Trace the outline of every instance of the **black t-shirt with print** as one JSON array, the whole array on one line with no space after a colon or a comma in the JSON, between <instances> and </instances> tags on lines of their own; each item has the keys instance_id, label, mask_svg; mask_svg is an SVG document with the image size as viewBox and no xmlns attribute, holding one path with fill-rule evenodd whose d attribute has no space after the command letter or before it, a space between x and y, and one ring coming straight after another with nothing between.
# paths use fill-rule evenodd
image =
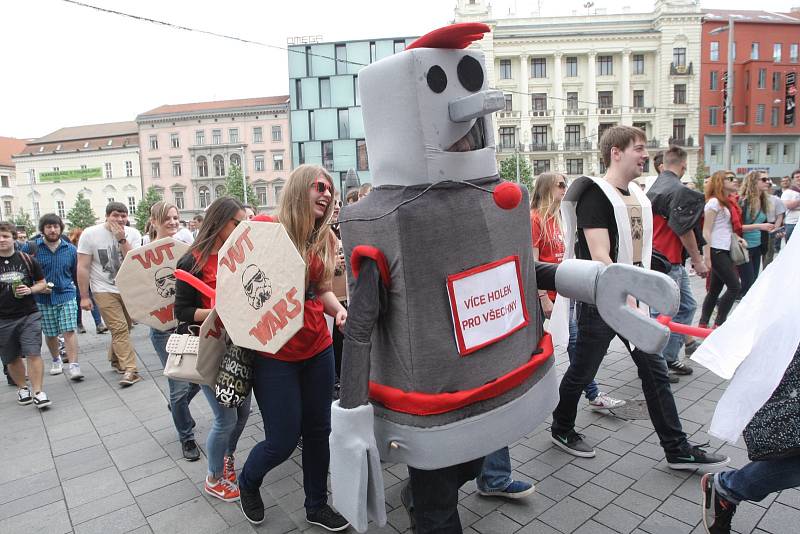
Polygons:
<instances>
[{"instance_id":1,"label":"black t-shirt with print","mask_svg":"<svg viewBox=\"0 0 800 534\"><path fill-rule=\"evenodd\" d=\"M38 311L36 301L31 294L19 299L14 296L12 286L13 280L22 275L22 283L27 286L32 286L34 282L45 278L40 265L35 258L29 257L29 263L24 260L21 252L15 251L13 255L6 257L0 256L0 319L14 319L25 316Z\"/></svg>"},{"instance_id":2,"label":"black t-shirt with print","mask_svg":"<svg viewBox=\"0 0 800 534\"><path fill-rule=\"evenodd\" d=\"M613 262L617 262L618 232L613 206L605 194L597 184L594 183L587 187L578 200L576 207L577 223L577 239L575 247L575 256L579 259L592 260L591 254L583 230L595 228L604 228L608 230L610 245L610 256ZM625 196L631 195L629 191L618 189L619 193Z\"/></svg>"}]
</instances>

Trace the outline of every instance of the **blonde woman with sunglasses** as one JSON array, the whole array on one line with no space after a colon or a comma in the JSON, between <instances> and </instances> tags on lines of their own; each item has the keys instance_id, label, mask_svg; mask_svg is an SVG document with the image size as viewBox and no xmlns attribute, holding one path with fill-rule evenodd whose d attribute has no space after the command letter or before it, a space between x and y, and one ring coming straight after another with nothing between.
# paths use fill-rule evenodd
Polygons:
<instances>
[{"instance_id":1,"label":"blonde woman with sunglasses","mask_svg":"<svg viewBox=\"0 0 800 534\"><path fill-rule=\"evenodd\" d=\"M743 237L747 242L747 246L749 253L749 262L739 266L742 287L740 297L744 297L757 278L761 267L762 251L762 237L767 245L768 236L761 233L774 231L775 225L767 222L768 212L770 206L769 193L772 184L767 174L761 171L751 171L746 175L739 192L743 218Z\"/></svg>"}]
</instances>

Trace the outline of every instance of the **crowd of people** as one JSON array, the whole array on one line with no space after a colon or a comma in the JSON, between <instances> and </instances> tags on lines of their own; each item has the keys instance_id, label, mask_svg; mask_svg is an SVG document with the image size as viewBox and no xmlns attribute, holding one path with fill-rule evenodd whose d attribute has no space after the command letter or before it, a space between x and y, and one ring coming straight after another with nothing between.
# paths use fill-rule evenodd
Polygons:
<instances>
[{"instance_id":1,"label":"crowd of people","mask_svg":"<svg viewBox=\"0 0 800 534\"><path fill-rule=\"evenodd\" d=\"M215 289L217 278L217 253L236 227L244 220L279 222L307 264L304 326L276 354L256 353L253 365L253 391L240 406L226 407L218 403L213 387L169 379L169 407L185 460L200 460L190 403L201 390L214 415L204 450L208 465L204 491L226 502L238 501L247 520L257 525L266 519L260 488L266 475L289 458L296 446L301 446L306 520L331 531L345 530L349 523L328 504L329 435L331 431L331 401L337 396L341 367L342 331L348 319L345 263L337 220L342 202L330 176L322 167L303 165L291 172L276 216L257 215L257 209L223 196L183 226L177 206L163 200L152 205L144 236L129 223L125 204L109 202L102 223L65 235L65 223L54 213L40 218L37 236L21 241L16 226L0 221L0 352L9 384L18 387L17 403L43 409L53 404L45 392L42 335L51 357L50 375L61 374L76 382L85 379L79 363L78 334L83 332L82 311L90 311L98 334L110 331L108 359L123 388L143 380L130 333L133 323L114 279L125 256L144 243L170 237L192 245L177 265ZM537 177L530 198L531 244L535 261L557 264L572 257L610 264L623 261L663 271L680 289L680 308L673 321L692 325L697 308L690 281L692 275L706 279L707 293L700 308L699 327L722 326L736 302L748 293L761 271L790 239L800 216L800 169L782 180L777 191L767 174L755 170L741 178L731 171L718 171L708 178L701 193L692 181L685 181L687 153L676 146L653 158L659 176L640 192L637 183L648 157L644 136L636 128L616 127L605 133L599 147L608 169L606 177L582 183L579 195L564 197L573 186L563 174L547 172ZM553 445L574 456L592 458L596 450L574 426L580 398L584 394L592 411L610 412L626 403L601 391L595 377L616 331L601 319L596 306L569 301L569 365L561 380L551 431ZM670 469L721 469L730 459L687 441L669 385L694 371L679 354L691 355L703 341L673 333L661 354L649 354L626 343L640 376L648 411ZM743 499L757 500L794 482L792 477L750 490L735 471L702 479L705 509L717 517L704 522L711 532L729 532L735 505ZM517 499L533 494L533 484L512 479L508 447L481 459L476 485L483 496ZM180 280L176 283L175 310L179 334L203 322L213 310L210 297ZM250 452L238 475L234 458L238 441L248 420L252 394L257 399L265 435ZM166 344L171 333L150 328L150 341L163 365L168 359ZM557 293L541 289L537 294L544 317L552 317ZM346 204L355 203L371 192L368 186L346 192ZM652 237L641 230L648 201L652 209ZM401 498L415 519L415 498L407 488ZM574 235L565 235L565 228L576 228ZM744 251L739 260L732 249Z\"/></svg>"}]
</instances>

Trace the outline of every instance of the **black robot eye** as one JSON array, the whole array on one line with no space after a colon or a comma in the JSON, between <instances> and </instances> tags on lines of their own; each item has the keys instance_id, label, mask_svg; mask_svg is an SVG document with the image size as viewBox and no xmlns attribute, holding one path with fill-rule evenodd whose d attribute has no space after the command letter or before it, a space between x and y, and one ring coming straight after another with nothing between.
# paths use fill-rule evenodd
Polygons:
<instances>
[{"instance_id":1,"label":"black robot eye","mask_svg":"<svg viewBox=\"0 0 800 534\"><path fill-rule=\"evenodd\" d=\"M432 91L436 93L441 93L447 88L447 76L443 69L439 65L434 65L428 70L427 77L427 84Z\"/></svg>"},{"instance_id":2,"label":"black robot eye","mask_svg":"<svg viewBox=\"0 0 800 534\"><path fill-rule=\"evenodd\" d=\"M458 78L463 87L472 92L475 92L481 89L484 79L484 74L480 62L471 56L464 56L460 61L457 67Z\"/></svg>"}]
</instances>

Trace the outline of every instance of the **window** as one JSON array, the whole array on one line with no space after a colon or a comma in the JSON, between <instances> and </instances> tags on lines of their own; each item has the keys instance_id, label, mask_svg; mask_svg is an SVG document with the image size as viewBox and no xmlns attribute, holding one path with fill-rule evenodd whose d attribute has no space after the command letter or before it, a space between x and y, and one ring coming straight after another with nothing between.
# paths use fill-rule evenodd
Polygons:
<instances>
[{"instance_id":1,"label":"window","mask_svg":"<svg viewBox=\"0 0 800 534\"><path fill-rule=\"evenodd\" d=\"M798 62L798 56L800 45L799 47L798 43L794 43L790 45L790 60L793 64Z\"/></svg>"},{"instance_id":2,"label":"window","mask_svg":"<svg viewBox=\"0 0 800 534\"><path fill-rule=\"evenodd\" d=\"M782 44L780 43L775 43L773 46L773 61L775 62L779 62L781 61L782 51Z\"/></svg>"},{"instance_id":3,"label":"window","mask_svg":"<svg viewBox=\"0 0 800 534\"><path fill-rule=\"evenodd\" d=\"M34 201L33 204L33 219L38 220L40 217L40 206L38 201ZM113 199L110 200L113 201Z\"/></svg>"},{"instance_id":4,"label":"window","mask_svg":"<svg viewBox=\"0 0 800 534\"><path fill-rule=\"evenodd\" d=\"M56 209L57 215L63 219L64 217L65 219L65 208L64 201L60 200L56 201Z\"/></svg>"},{"instance_id":5,"label":"window","mask_svg":"<svg viewBox=\"0 0 800 534\"><path fill-rule=\"evenodd\" d=\"M766 87L767 70L764 68L760 68L758 74L758 88L761 89L765 89Z\"/></svg>"},{"instance_id":6,"label":"window","mask_svg":"<svg viewBox=\"0 0 800 534\"><path fill-rule=\"evenodd\" d=\"M125 173L126 177L131 177L133 176L133 172L132 161L125 161L124 165L125 167Z\"/></svg>"},{"instance_id":7,"label":"window","mask_svg":"<svg viewBox=\"0 0 800 534\"><path fill-rule=\"evenodd\" d=\"M111 203L115 201L115 198L113 197L108 197L107 199L107 203Z\"/></svg>"},{"instance_id":8,"label":"window","mask_svg":"<svg viewBox=\"0 0 800 534\"><path fill-rule=\"evenodd\" d=\"M215 198L219 198L223 196L225 196L226 192L225 186L223 185L217 185L215 188L214 192L215 194Z\"/></svg>"},{"instance_id":9,"label":"window","mask_svg":"<svg viewBox=\"0 0 800 534\"><path fill-rule=\"evenodd\" d=\"M531 58L531 78L546 78L546 58Z\"/></svg>"},{"instance_id":10,"label":"window","mask_svg":"<svg viewBox=\"0 0 800 534\"><path fill-rule=\"evenodd\" d=\"M781 88L781 73L779 72L773 72L772 81L772 90L775 91L779 91Z\"/></svg>"},{"instance_id":11,"label":"window","mask_svg":"<svg viewBox=\"0 0 800 534\"><path fill-rule=\"evenodd\" d=\"M173 191L173 197L175 206L180 210L185 209L185 205L184 192L182 191Z\"/></svg>"},{"instance_id":12,"label":"window","mask_svg":"<svg viewBox=\"0 0 800 534\"><path fill-rule=\"evenodd\" d=\"M201 156L197 158L197 168L199 177L208 177L208 163L206 157Z\"/></svg>"},{"instance_id":13,"label":"window","mask_svg":"<svg viewBox=\"0 0 800 534\"><path fill-rule=\"evenodd\" d=\"M333 141L322 141L322 163L324 168L329 171L333 170Z\"/></svg>"},{"instance_id":14,"label":"window","mask_svg":"<svg viewBox=\"0 0 800 534\"><path fill-rule=\"evenodd\" d=\"M160 178L160 162L154 161L155 162L151 162L151 174L153 178Z\"/></svg>"},{"instance_id":15,"label":"window","mask_svg":"<svg viewBox=\"0 0 800 534\"><path fill-rule=\"evenodd\" d=\"M750 72L749 70L745 72L745 88L748 89L750 88Z\"/></svg>"},{"instance_id":16,"label":"window","mask_svg":"<svg viewBox=\"0 0 800 534\"><path fill-rule=\"evenodd\" d=\"M578 92L567 92L567 109L574 110L578 109Z\"/></svg>"},{"instance_id":17,"label":"window","mask_svg":"<svg viewBox=\"0 0 800 534\"><path fill-rule=\"evenodd\" d=\"M634 54L632 57L633 69L632 73L635 75L639 75L644 74L645 70L645 58L643 54Z\"/></svg>"},{"instance_id":18,"label":"window","mask_svg":"<svg viewBox=\"0 0 800 534\"><path fill-rule=\"evenodd\" d=\"M673 119L673 137L679 145L685 143L686 131L686 119Z\"/></svg>"},{"instance_id":19,"label":"window","mask_svg":"<svg viewBox=\"0 0 800 534\"><path fill-rule=\"evenodd\" d=\"M106 162L105 164L104 162L105 174L105 178L110 180L113 176L112 169L112 165L110 162Z\"/></svg>"},{"instance_id":20,"label":"window","mask_svg":"<svg viewBox=\"0 0 800 534\"><path fill-rule=\"evenodd\" d=\"M746 158L747 156L746 164L752 164L759 163L759 144L755 143L747 143L746 149L747 151Z\"/></svg>"},{"instance_id":21,"label":"window","mask_svg":"<svg viewBox=\"0 0 800 534\"><path fill-rule=\"evenodd\" d=\"M550 160L540 160L538 159L533 161L533 171L535 175L538 175L550 171Z\"/></svg>"},{"instance_id":22,"label":"window","mask_svg":"<svg viewBox=\"0 0 800 534\"><path fill-rule=\"evenodd\" d=\"M0 176L0 187L6 188L10 187L9 180L9 176L5 175L1 175L3 176Z\"/></svg>"},{"instance_id":23,"label":"window","mask_svg":"<svg viewBox=\"0 0 800 534\"><path fill-rule=\"evenodd\" d=\"M282 194L283 186L282 184L280 185L275 185L274 188L274 194L275 202L277 205L280 201L280 199Z\"/></svg>"},{"instance_id":24,"label":"window","mask_svg":"<svg viewBox=\"0 0 800 534\"><path fill-rule=\"evenodd\" d=\"M730 152L731 156L731 163L737 164L741 164L741 147L739 143L732 143Z\"/></svg>"},{"instance_id":25,"label":"window","mask_svg":"<svg viewBox=\"0 0 800 534\"><path fill-rule=\"evenodd\" d=\"M567 174L577 175L578 174L583 174L583 159L566 159L567 169Z\"/></svg>"},{"instance_id":26,"label":"window","mask_svg":"<svg viewBox=\"0 0 800 534\"><path fill-rule=\"evenodd\" d=\"M257 203L260 207L267 204L267 188L263 186L258 186L255 190L257 198Z\"/></svg>"},{"instance_id":27,"label":"window","mask_svg":"<svg viewBox=\"0 0 800 534\"><path fill-rule=\"evenodd\" d=\"M174 149L180 148L180 143L179 136L177 133L173 133L171 134L170 135L170 139L171 147Z\"/></svg>"},{"instance_id":28,"label":"window","mask_svg":"<svg viewBox=\"0 0 800 534\"><path fill-rule=\"evenodd\" d=\"M222 142L222 130L220 129L216 129L212 130L212 144L217 145L221 144Z\"/></svg>"},{"instance_id":29,"label":"window","mask_svg":"<svg viewBox=\"0 0 800 534\"><path fill-rule=\"evenodd\" d=\"M765 163L774 164L778 163L778 143L766 143L766 159Z\"/></svg>"},{"instance_id":30,"label":"window","mask_svg":"<svg viewBox=\"0 0 800 534\"><path fill-rule=\"evenodd\" d=\"M613 91L598 91L598 107L606 109L613 107Z\"/></svg>"},{"instance_id":31,"label":"window","mask_svg":"<svg viewBox=\"0 0 800 534\"><path fill-rule=\"evenodd\" d=\"M53 167L53 172L57 172L61 169L57 166Z\"/></svg>"},{"instance_id":32,"label":"window","mask_svg":"<svg viewBox=\"0 0 800 534\"><path fill-rule=\"evenodd\" d=\"M758 104L756 110L756 116L755 120L756 124L764 124L765 114L765 104Z\"/></svg>"},{"instance_id":33,"label":"window","mask_svg":"<svg viewBox=\"0 0 800 534\"><path fill-rule=\"evenodd\" d=\"M720 144L711 144L709 150L710 162L718 164L722 163L722 149Z\"/></svg>"},{"instance_id":34,"label":"window","mask_svg":"<svg viewBox=\"0 0 800 534\"><path fill-rule=\"evenodd\" d=\"M633 122L632 125L635 128L637 128L641 130L646 133L648 124L647 122Z\"/></svg>"},{"instance_id":35,"label":"window","mask_svg":"<svg viewBox=\"0 0 800 534\"><path fill-rule=\"evenodd\" d=\"M678 48L673 48L673 62L676 67L681 66L686 66L686 48L680 47L676 47Z\"/></svg>"},{"instance_id":36,"label":"window","mask_svg":"<svg viewBox=\"0 0 800 534\"><path fill-rule=\"evenodd\" d=\"M511 61L510 59L500 59L500 79L512 79Z\"/></svg>"},{"instance_id":37,"label":"window","mask_svg":"<svg viewBox=\"0 0 800 534\"><path fill-rule=\"evenodd\" d=\"M204 130L197 130L195 133L195 144L197 145L201 145L205 144L205 137Z\"/></svg>"},{"instance_id":38,"label":"window","mask_svg":"<svg viewBox=\"0 0 800 534\"><path fill-rule=\"evenodd\" d=\"M8 218L12 217L13 216L13 212L12 201L10 200L4 200L4 216Z\"/></svg>"},{"instance_id":39,"label":"window","mask_svg":"<svg viewBox=\"0 0 800 534\"><path fill-rule=\"evenodd\" d=\"M712 41L710 44L710 61L719 61L720 52L719 41Z\"/></svg>"},{"instance_id":40,"label":"window","mask_svg":"<svg viewBox=\"0 0 800 534\"><path fill-rule=\"evenodd\" d=\"M374 41L369 43L370 55L370 63L376 61L377 57L377 51L376 44Z\"/></svg>"},{"instance_id":41,"label":"window","mask_svg":"<svg viewBox=\"0 0 800 534\"><path fill-rule=\"evenodd\" d=\"M547 126L533 126L531 130L532 132L532 143L535 148L546 148L547 142L548 142L547 135Z\"/></svg>"},{"instance_id":42,"label":"window","mask_svg":"<svg viewBox=\"0 0 800 534\"><path fill-rule=\"evenodd\" d=\"M225 176L225 165L223 156L219 155L213 156L214 175L218 177Z\"/></svg>"},{"instance_id":43,"label":"window","mask_svg":"<svg viewBox=\"0 0 800 534\"><path fill-rule=\"evenodd\" d=\"M273 154L273 170L283 170L283 155L282 153L280 154Z\"/></svg>"},{"instance_id":44,"label":"window","mask_svg":"<svg viewBox=\"0 0 800 534\"><path fill-rule=\"evenodd\" d=\"M405 44L403 40L398 40L394 41L394 53L398 53L404 51L405 47Z\"/></svg>"},{"instance_id":45,"label":"window","mask_svg":"<svg viewBox=\"0 0 800 534\"><path fill-rule=\"evenodd\" d=\"M751 50L750 59L757 60L759 59L759 43L754 41L751 45Z\"/></svg>"},{"instance_id":46,"label":"window","mask_svg":"<svg viewBox=\"0 0 800 534\"><path fill-rule=\"evenodd\" d=\"M566 77L578 77L578 57L566 57Z\"/></svg>"},{"instance_id":47,"label":"window","mask_svg":"<svg viewBox=\"0 0 800 534\"><path fill-rule=\"evenodd\" d=\"M311 47L306 45L305 49L305 53L306 71L307 76L312 76L312 64ZM298 85L301 80L297 80Z\"/></svg>"},{"instance_id":48,"label":"window","mask_svg":"<svg viewBox=\"0 0 800 534\"><path fill-rule=\"evenodd\" d=\"M299 143L297 144L298 154L298 160L299 164L304 164L305 162L305 148L304 143Z\"/></svg>"},{"instance_id":49,"label":"window","mask_svg":"<svg viewBox=\"0 0 800 534\"><path fill-rule=\"evenodd\" d=\"M302 92L302 87L300 79L295 79L295 91L296 109L303 109Z\"/></svg>"},{"instance_id":50,"label":"window","mask_svg":"<svg viewBox=\"0 0 800 534\"><path fill-rule=\"evenodd\" d=\"M774 127L780 126L779 125L779 123L780 111L778 107L772 107L771 112L771 118L770 125Z\"/></svg>"},{"instance_id":51,"label":"window","mask_svg":"<svg viewBox=\"0 0 800 534\"><path fill-rule=\"evenodd\" d=\"M719 81L719 75L718 71L710 71L709 74L709 89L712 90L716 90L718 89Z\"/></svg>"},{"instance_id":52,"label":"window","mask_svg":"<svg viewBox=\"0 0 800 534\"><path fill-rule=\"evenodd\" d=\"M686 104L686 84L674 84L674 93L673 104Z\"/></svg>"},{"instance_id":53,"label":"window","mask_svg":"<svg viewBox=\"0 0 800 534\"><path fill-rule=\"evenodd\" d=\"M262 172L265 170L264 163L264 156L262 155L256 155L254 158L254 164L255 172Z\"/></svg>"},{"instance_id":54,"label":"window","mask_svg":"<svg viewBox=\"0 0 800 534\"><path fill-rule=\"evenodd\" d=\"M580 145L580 136L581 134L580 129L580 125L565 125L565 140L567 147L576 148Z\"/></svg>"},{"instance_id":55,"label":"window","mask_svg":"<svg viewBox=\"0 0 800 534\"><path fill-rule=\"evenodd\" d=\"M350 137L349 132L349 109L338 109L338 127L339 139L347 139Z\"/></svg>"},{"instance_id":56,"label":"window","mask_svg":"<svg viewBox=\"0 0 800 534\"><path fill-rule=\"evenodd\" d=\"M536 111L543 111L547 109L547 93L534 93L532 96L532 109Z\"/></svg>"},{"instance_id":57,"label":"window","mask_svg":"<svg viewBox=\"0 0 800 534\"><path fill-rule=\"evenodd\" d=\"M343 74L347 73L347 57L346 46L343 44L337 44L335 47L336 71L337 74Z\"/></svg>"},{"instance_id":58,"label":"window","mask_svg":"<svg viewBox=\"0 0 800 534\"><path fill-rule=\"evenodd\" d=\"M361 105L360 99L360 95L358 83L358 77L357 75L353 77L354 95L355 99L355 103L356 107Z\"/></svg>"},{"instance_id":59,"label":"window","mask_svg":"<svg viewBox=\"0 0 800 534\"><path fill-rule=\"evenodd\" d=\"M150 135L149 138L149 145L151 150L157 150L158 148L158 140L157 135Z\"/></svg>"},{"instance_id":60,"label":"window","mask_svg":"<svg viewBox=\"0 0 800 534\"><path fill-rule=\"evenodd\" d=\"M709 110L709 125L714 126L718 124L718 112L719 108L717 107L710 107Z\"/></svg>"},{"instance_id":61,"label":"window","mask_svg":"<svg viewBox=\"0 0 800 534\"><path fill-rule=\"evenodd\" d=\"M178 177L176 176L181 176L181 163L178 161L173 161L172 164L172 175Z\"/></svg>"},{"instance_id":62,"label":"window","mask_svg":"<svg viewBox=\"0 0 800 534\"><path fill-rule=\"evenodd\" d=\"M513 96L511 94L505 93L504 96L504 111L508 112L512 111L513 100Z\"/></svg>"},{"instance_id":63,"label":"window","mask_svg":"<svg viewBox=\"0 0 800 534\"><path fill-rule=\"evenodd\" d=\"M644 90L633 90L633 108L645 108L644 101Z\"/></svg>"},{"instance_id":64,"label":"window","mask_svg":"<svg viewBox=\"0 0 800 534\"><path fill-rule=\"evenodd\" d=\"M331 107L331 87L329 78L320 78L319 81L320 105L322 108L326 108Z\"/></svg>"},{"instance_id":65,"label":"window","mask_svg":"<svg viewBox=\"0 0 800 534\"><path fill-rule=\"evenodd\" d=\"M613 75L613 57L609 55L604 55L600 56L597 56L596 63L597 61L597 75L603 76L608 75Z\"/></svg>"},{"instance_id":66,"label":"window","mask_svg":"<svg viewBox=\"0 0 800 534\"><path fill-rule=\"evenodd\" d=\"M207 208L211 202L211 193L208 187L204 186L199 187L199 208L203 209Z\"/></svg>"},{"instance_id":67,"label":"window","mask_svg":"<svg viewBox=\"0 0 800 534\"><path fill-rule=\"evenodd\" d=\"M368 156L366 144L365 140L361 139L356 141L357 171L368 171Z\"/></svg>"},{"instance_id":68,"label":"window","mask_svg":"<svg viewBox=\"0 0 800 534\"><path fill-rule=\"evenodd\" d=\"M238 128L229 128L229 143L238 143L239 141Z\"/></svg>"},{"instance_id":69,"label":"window","mask_svg":"<svg viewBox=\"0 0 800 534\"><path fill-rule=\"evenodd\" d=\"M275 142L280 142L282 139L282 131L281 126L272 126L271 131L272 137L272 141Z\"/></svg>"},{"instance_id":70,"label":"window","mask_svg":"<svg viewBox=\"0 0 800 534\"><path fill-rule=\"evenodd\" d=\"M239 154L234 153L230 155L230 165L238 167L239 169L243 169L241 162L241 158Z\"/></svg>"},{"instance_id":71,"label":"window","mask_svg":"<svg viewBox=\"0 0 800 534\"><path fill-rule=\"evenodd\" d=\"M515 145L515 127L501 127L500 132L501 148L513 148Z\"/></svg>"},{"instance_id":72,"label":"window","mask_svg":"<svg viewBox=\"0 0 800 534\"><path fill-rule=\"evenodd\" d=\"M598 142L603 136L604 132L614 126L615 126L615 123L600 123L598 126L598 131L597 138Z\"/></svg>"},{"instance_id":73,"label":"window","mask_svg":"<svg viewBox=\"0 0 800 534\"><path fill-rule=\"evenodd\" d=\"M783 148L783 163L794 163L794 154L795 150L794 144L784 143Z\"/></svg>"},{"instance_id":74,"label":"window","mask_svg":"<svg viewBox=\"0 0 800 534\"><path fill-rule=\"evenodd\" d=\"M254 127L253 130L253 142L256 143L262 143L263 141L263 132L262 127Z\"/></svg>"}]
</instances>

